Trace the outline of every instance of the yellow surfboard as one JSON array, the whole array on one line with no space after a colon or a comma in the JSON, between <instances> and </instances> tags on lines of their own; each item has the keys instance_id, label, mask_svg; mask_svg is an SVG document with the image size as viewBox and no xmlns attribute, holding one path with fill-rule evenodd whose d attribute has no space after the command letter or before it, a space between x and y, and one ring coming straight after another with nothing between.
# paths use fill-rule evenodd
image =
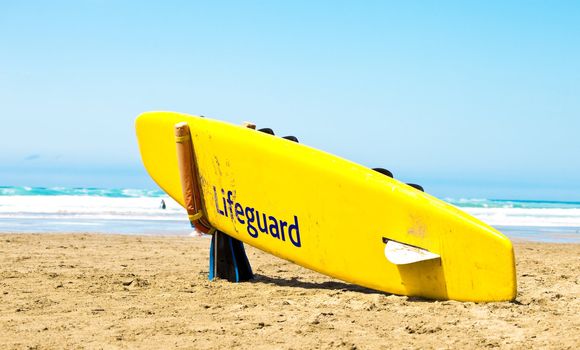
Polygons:
<instances>
[{"instance_id":1,"label":"yellow surfboard","mask_svg":"<svg viewBox=\"0 0 580 350\"><path fill-rule=\"evenodd\" d=\"M465 301L494 301L513 300L516 295L515 260L511 241L498 231L458 209L432 196L363 166L307 146L240 126L206 118L171 112L149 112L139 116L136 121L136 130L143 163L153 180L179 203L184 204L177 161L174 125L185 121L190 127L203 199L204 212L211 225L233 237L262 250L305 267L348 282L389 293L437 299L451 299ZM397 244L391 251L396 253L399 246L426 254L425 260L388 257L389 241Z\"/></svg>"}]
</instances>

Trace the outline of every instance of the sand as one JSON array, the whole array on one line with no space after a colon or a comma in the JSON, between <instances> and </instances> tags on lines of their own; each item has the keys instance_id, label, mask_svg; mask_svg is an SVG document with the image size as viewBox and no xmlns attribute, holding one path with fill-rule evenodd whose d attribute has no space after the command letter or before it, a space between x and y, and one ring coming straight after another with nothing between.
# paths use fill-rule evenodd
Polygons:
<instances>
[{"instance_id":1,"label":"sand","mask_svg":"<svg viewBox=\"0 0 580 350\"><path fill-rule=\"evenodd\" d=\"M487 348L537 349L541 348L576 349L580 346L580 245L517 242L515 246L518 265L519 294L515 302L487 303L478 304L449 301L430 301L376 292L331 279L251 248L246 249L256 274L256 281L236 284L207 280L209 239L205 238L179 237L151 237L87 234L1 234L0 242L0 348L35 349L60 348L184 348L207 349L218 348L285 349L444 349Z\"/></svg>"}]
</instances>

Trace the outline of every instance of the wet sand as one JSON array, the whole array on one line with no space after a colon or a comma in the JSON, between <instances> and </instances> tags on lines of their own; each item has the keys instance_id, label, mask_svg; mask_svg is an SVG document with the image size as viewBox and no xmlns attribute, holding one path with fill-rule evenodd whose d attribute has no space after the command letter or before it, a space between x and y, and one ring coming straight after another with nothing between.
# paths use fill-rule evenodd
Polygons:
<instances>
[{"instance_id":1,"label":"wet sand","mask_svg":"<svg viewBox=\"0 0 580 350\"><path fill-rule=\"evenodd\" d=\"M227 348L278 349L448 349L483 348L534 349L538 348L573 349L580 348L580 244L515 243L519 290L517 301L484 304L424 300L381 293L331 279L249 247L246 248L257 278L252 282L233 284L223 281L207 281L209 238L104 235L100 234L0 234L0 349L95 348L191 348L200 349Z\"/></svg>"}]
</instances>

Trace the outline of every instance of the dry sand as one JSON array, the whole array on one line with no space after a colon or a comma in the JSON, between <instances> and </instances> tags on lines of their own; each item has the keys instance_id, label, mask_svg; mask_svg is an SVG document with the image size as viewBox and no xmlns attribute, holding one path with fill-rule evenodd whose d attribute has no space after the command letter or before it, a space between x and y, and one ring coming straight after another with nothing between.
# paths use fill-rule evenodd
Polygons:
<instances>
[{"instance_id":1,"label":"dry sand","mask_svg":"<svg viewBox=\"0 0 580 350\"><path fill-rule=\"evenodd\" d=\"M149 237L85 234L1 234L0 242L0 348L36 349L55 348L171 348L331 349L438 349L493 348L537 349L541 348L576 349L580 348L580 244L515 243L518 266L519 293L516 301L484 304L419 300L372 291L328 278L251 248L248 253L257 277L253 282L234 284L223 281L211 282L207 281L209 240L205 238L169 237Z\"/></svg>"}]
</instances>

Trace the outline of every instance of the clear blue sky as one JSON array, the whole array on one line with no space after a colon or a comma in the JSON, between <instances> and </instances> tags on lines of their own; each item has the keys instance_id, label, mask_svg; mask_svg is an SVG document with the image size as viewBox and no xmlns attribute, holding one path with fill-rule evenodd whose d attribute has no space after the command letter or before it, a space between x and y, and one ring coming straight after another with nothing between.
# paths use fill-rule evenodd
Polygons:
<instances>
[{"instance_id":1,"label":"clear blue sky","mask_svg":"<svg viewBox=\"0 0 580 350\"><path fill-rule=\"evenodd\" d=\"M145 110L170 110L204 115L237 123L247 119L276 130L280 134L294 134L304 143L369 166L387 167L401 180L421 183L436 196L530 199L580 200L580 3L575 1L280 1L158 1L7 1L0 2L0 185L124 187L154 187L141 166L133 128L134 118Z\"/></svg>"}]
</instances>

